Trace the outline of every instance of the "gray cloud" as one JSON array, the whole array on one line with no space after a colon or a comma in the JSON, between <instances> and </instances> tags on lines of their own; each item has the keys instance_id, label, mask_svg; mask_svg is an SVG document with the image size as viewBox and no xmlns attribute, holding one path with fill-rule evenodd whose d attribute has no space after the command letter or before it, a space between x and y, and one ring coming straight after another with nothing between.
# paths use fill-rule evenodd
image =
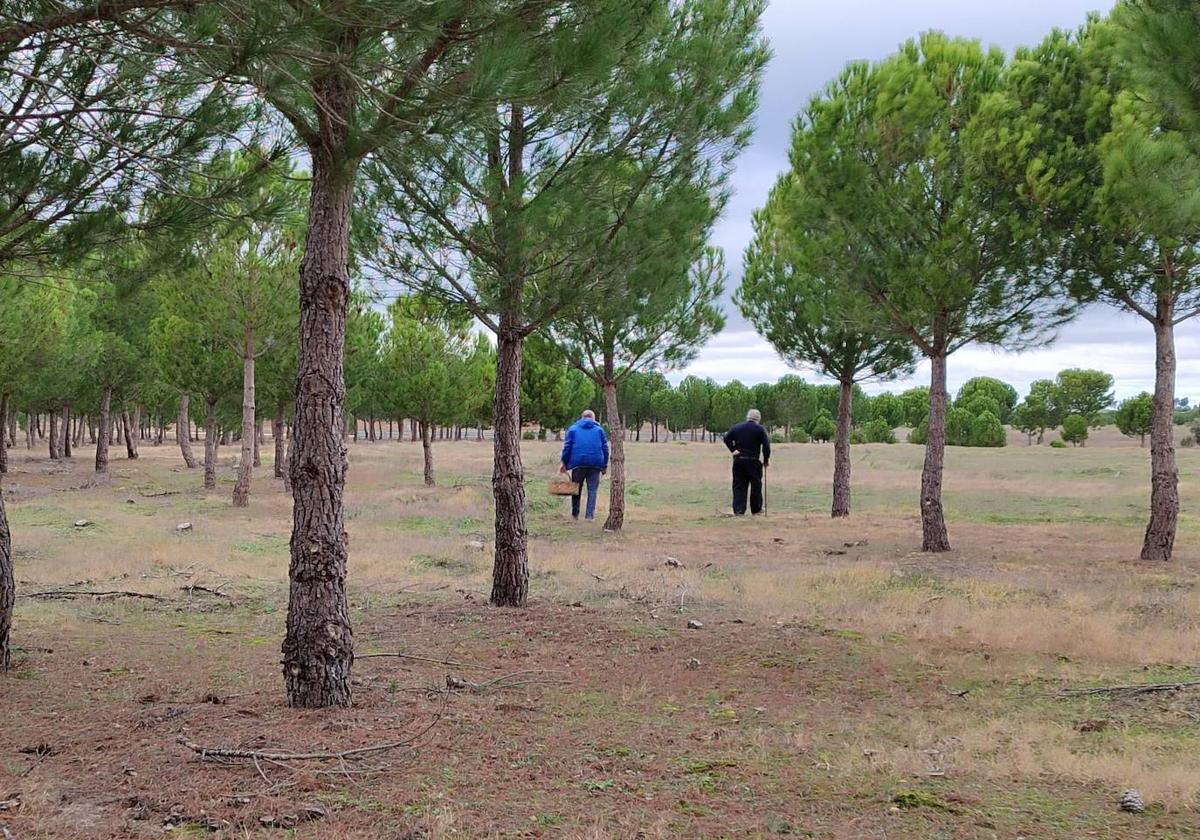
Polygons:
<instances>
[{"instance_id":1,"label":"gray cloud","mask_svg":"<svg viewBox=\"0 0 1200 840\"><path fill-rule=\"evenodd\" d=\"M763 25L775 53L764 80L755 141L740 159L734 182L736 191L714 236L714 243L725 248L734 286L740 282L742 254L751 237L751 216L788 163L787 154L792 124L800 109L852 59L879 60L892 52L904 41L931 28L959 36L973 37L1006 50L1040 41L1052 28L1077 28L1091 11L1108 11L1112 0L907 0L842 0L832 3L809 0L773 0L766 13ZM974 375L998 375L1023 390L1034 379L1047 377L1068 366L1098 367L1116 375L1118 394L1127 395L1154 388L1153 338L1149 326L1135 316L1104 307L1094 307L1065 329L1053 346L1016 355L975 347L963 349L951 359L949 376L952 389ZM675 380L690 373L725 381L736 378L748 383L773 380L789 370L765 341L758 337L731 304L726 305L730 325L687 370L671 376ZM1179 394L1200 396L1200 372L1189 371L1187 362L1200 354L1200 327L1185 323L1178 334ZM905 387L927 381L928 369L922 366L912 381L885 387Z\"/></svg>"}]
</instances>

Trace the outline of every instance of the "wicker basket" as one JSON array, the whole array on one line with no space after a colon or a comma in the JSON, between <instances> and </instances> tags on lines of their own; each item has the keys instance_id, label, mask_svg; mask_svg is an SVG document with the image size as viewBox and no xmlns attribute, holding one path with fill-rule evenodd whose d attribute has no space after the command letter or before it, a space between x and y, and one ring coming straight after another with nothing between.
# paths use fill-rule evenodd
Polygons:
<instances>
[{"instance_id":1,"label":"wicker basket","mask_svg":"<svg viewBox=\"0 0 1200 840\"><path fill-rule=\"evenodd\" d=\"M556 496L575 496L580 494L581 488L581 484L566 478L554 478L549 481L548 488L550 494Z\"/></svg>"}]
</instances>

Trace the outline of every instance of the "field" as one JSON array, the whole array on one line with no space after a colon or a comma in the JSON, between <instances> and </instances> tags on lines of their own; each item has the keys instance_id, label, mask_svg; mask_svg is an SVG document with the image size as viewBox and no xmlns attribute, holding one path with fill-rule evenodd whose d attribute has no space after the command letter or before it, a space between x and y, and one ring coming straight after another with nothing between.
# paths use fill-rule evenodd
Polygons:
<instances>
[{"instance_id":1,"label":"field","mask_svg":"<svg viewBox=\"0 0 1200 840\"><path fill-rule=\"evenodd\" d=\"M827 519L830 446L780 446L768 478L766 518L727 519L728 460L721 447L700 443L630 444L630 512L624 534L575 523L543 489L556 464L556 443L527 442L533 596L524 612L490 609L490 442L436 445L440 487L423 488L419 444L352 443L348 510L353 618L358 653L405 653L357 660L353 709L302 713L284 708L278 662L286 604L290 502L270 473L268 445L248 512L229 506L235 450L223 450L220 493L206 496L173 447L143 445L140 461L115 460L112 487L90 488L87 452L65 467L17 449L4 484L18 562L17 670L0 679L0 822L13 838L450 838L1159 838L1200 837L1200 689L1060 696L1063 689L1200 680L1199 452L1180 450L1183 509L1176 563L1158 568L1135 564L1148 496L1148 450L1105 430L1086 449L949 449L945 492L954 553L922 556L916 500L922 449L910 445L854 447L855 516L839 523ZM213 761L179 744L180 737L205 747L326 752L404 742L360 761ZM50 590L129 591L152 597L29 597ZM1122 813L1117 799L1132 787L1148 802L1142 814Z\"/></svg>"}]
</instances>

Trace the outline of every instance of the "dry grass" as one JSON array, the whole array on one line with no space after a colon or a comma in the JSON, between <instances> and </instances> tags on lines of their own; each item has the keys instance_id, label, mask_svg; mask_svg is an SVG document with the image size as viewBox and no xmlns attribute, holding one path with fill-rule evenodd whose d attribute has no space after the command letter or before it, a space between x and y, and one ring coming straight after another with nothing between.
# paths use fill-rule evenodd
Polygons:
<instances>
[{"instance_id":1,"label":"dry grass","mask_svg":"<svg viewBox=\"0 0 1200 840\"><path fill-rule=\"evenodd\" d=\"M555 443L529 443L532 597L537 604L584 604L584 623L560 616L548 626L482 607L490 581L490 443L436 445L440 488L420 487L420 449L407 443L353 444L347 507L353 602L359 650L388 650L426 637L443 652L483 659L556 659L565 668L588 652L596 659L573 688L538 693L559 722L536 717L516 730L534 738L544 793L531 803L460 774L495 770L466 736L469 720L496 721L492 706L449 725L463 728L410 771L422 805L380 804L408 834L356 833L371 808L344 792L337 819L299 837L574 837L768 836L786 824L823 837L1185 837L1200 817L1200 690L1121 701L1055 698L1062 685L1187 679L1200 660L1200 544L1195 540L1198 453L1179 452L1184 504L1176 562L1165 568L1135 564L1148 485L1148 452L1108 431L1085 449L950 450L945 494L955 552L935 557L919 554L915 502L922 450L905 444L854 449L855 517L836 523L825 516L831 450L820 446L781 446L768 477L769 516L756 520L725 519L728 461L719 447L698 443L632 444L629 527L618 536L573 523L543 489L555 466ZM259 693L271 705L286 583L290 504L267 470L259 474L249 511L231 509L232 464L222 464L220 496L198 492L200 475L178 468L174 449L145 447L140 462L118 462L112 487L89 489L84 459L62 470L18 451L6 483L21 592L85 581L160 594L184 602L175 612L127 602L19 602L16 644L64 649L72 659L126 654L129 668L56 697L50 719L9 704L2 747L26 743L48 727L79 727L82 740L97 703L135 704L149 686ZM25 778L25 763L11 759L9 787L22 788L28 810L57 820L49 838L87 822L55 803L74 771L49 765ZM655 756L626 771L644 780L601 809L607 787L579 788L598 774L627 785L592 744L658 739ZM1114 799L1126 786L1140 790L1157 812L1144 823L1114 814ZM890 810L890 795L902 789L925 789L948 809ZM220 588L239 599L223 612L179 590L189 583ZM76 664L55 669L31 652L19 675L72 680ZM715 752L733 757L729 769L679 774L678 767ZM836 804L787 804L795 786L845 798ZM393 702L384 689L367 687L358 695L369 715ZM666 671L647 668L642 659L657 648L677 657ZM490 746L501 765L526 766L507 744ZM512 816L485 829L489 803ZM705 663L699 673L681 669L691 649ZM686 617L704 621L702 637L680 629ZM363 660L356 671L373 679L381 660Z\"/></svg>"}]
</instances>

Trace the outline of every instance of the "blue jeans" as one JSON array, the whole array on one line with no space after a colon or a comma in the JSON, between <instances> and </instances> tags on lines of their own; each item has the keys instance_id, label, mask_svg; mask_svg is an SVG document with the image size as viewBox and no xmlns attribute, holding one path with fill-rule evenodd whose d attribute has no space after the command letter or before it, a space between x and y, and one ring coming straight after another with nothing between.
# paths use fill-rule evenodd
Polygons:
<instances>
[{"instance_id":1,"label":"blue jeans","mask_svg":"<svg viewBox=\"0 0 1200 840\"><path fill-rule=\"evenodd\" d=\"M586 484L588 494L585 517L588 521L594 518L601 473L601 469L588 467L581 467L571 470L571 480L580 484L580 494L572 496L572 518L579 518L583 485Z\"/></svg>"}]
</instances>

